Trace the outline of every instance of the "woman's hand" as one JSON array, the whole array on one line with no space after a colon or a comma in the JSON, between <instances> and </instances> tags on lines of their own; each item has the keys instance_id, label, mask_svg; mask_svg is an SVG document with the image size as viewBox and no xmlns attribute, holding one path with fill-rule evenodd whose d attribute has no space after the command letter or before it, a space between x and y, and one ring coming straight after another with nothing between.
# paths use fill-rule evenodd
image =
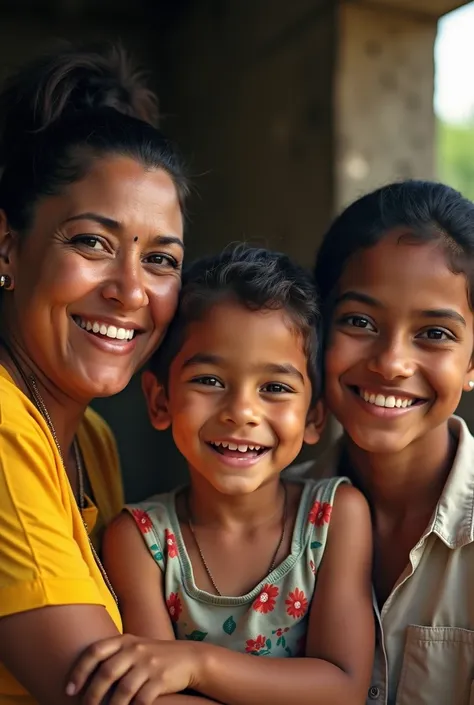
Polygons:
<instances>
[{"instance_id":1,"label":"woman's hand","mask_svg":"<svg viewBox=\"0 0 474 705\"><path fill-rule=\"evenodd\" d=\"M72 671L66 691L69 695L82 694L82 705L100 705L105 696L109 696L108 705L152 705L159 696L177 693L196 686L199 667L199 651L193 642L151 640L126 634L96 642L83 653Z\"/></svg>"}]
</instances>

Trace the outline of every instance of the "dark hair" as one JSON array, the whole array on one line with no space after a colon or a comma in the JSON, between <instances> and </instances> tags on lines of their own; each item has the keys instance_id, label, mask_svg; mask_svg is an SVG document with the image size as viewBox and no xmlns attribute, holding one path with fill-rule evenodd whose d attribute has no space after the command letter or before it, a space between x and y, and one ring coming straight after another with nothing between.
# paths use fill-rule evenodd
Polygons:
<instances>
[{"instance_id":1,"label":"dark hair","mask_svg":"<svg viewBox=\"0 0 474 705\"><path fill-rule=\"evenodd\" d=\"M138 161L146 168L166 170L175 184L182 209L188 189L180 158L172 145L155 126L158 114L156 97L146 86L144 77L121 47L110 46L98 49L77 49L68 47L40 58L23 68L6 82L0 94L0 208L5 210L9 224L14 230L23 231L30 227L34 206L40 197L58 194L63 187L84 177L96 157L112 155L128 156Z\"/></svg>"},{"instance_id":2,"label":"dark hair","mask_svg":"<svg viewBox=\"0 0 474 705\"><path fill-rule=\"evenodd\" d=\"M474 289L474 204L453 189L443 184L425 181L410 180L385 186L357 200L337 217L327 232L317 255L314 273L324 311L331 307L331 300L343 271L351 257L361 249L372 247L392 230L402 228L400 239L415 243L438 239L445 249L448 263L453 272L466 274L472 306L472 293Z\"/></svg>"},{"instance_id":3,"label":"dark hair","mask_svg":"<svg viewBox=\"0 0 474 705\"><path fill-rule=\"evenodd\" d=\"M320 360L319 311L316 290L310 274L283 254L241 244L226 247L219 255L200 259L191 265L183 274L183 284L177 313L160 348L155 352L150 362L150 368L163 384L167 384L170 365L182 346L188 325L201 319L214 304L230 298L255 311L266 309L286 311L291 322L303 337L308 363L308 373L312 386L312 400L316 401L320 393L320 379L319 364Z\"/></svg>"}]
</instances>

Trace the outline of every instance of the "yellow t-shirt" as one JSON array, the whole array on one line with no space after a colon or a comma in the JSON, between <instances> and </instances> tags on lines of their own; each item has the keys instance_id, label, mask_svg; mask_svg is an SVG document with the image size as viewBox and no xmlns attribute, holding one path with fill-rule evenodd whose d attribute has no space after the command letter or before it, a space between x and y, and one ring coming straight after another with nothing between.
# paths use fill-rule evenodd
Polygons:
<instances>
[{"instance_id":1,"label":"yellow t-shirt","mask_svg":"<svg viewBox=\"0 0 474 705\"><path fill-rule=\"evenodd\" d=\"M0 365L0 617L50 605L81 604L97 604L105 607L120 631L122 627L119 612L95 562L77 505L53 438L42 416L26 396L20 391L4 368ZM123 500L117 452L111 432L100 416L89 408L78 432L78 439L89 479L98 508L89 501L85 517L95 543L99 543L101 530L122 508ZM32 705L36 702L0 663L0 705Z\"/></svg>"}]
</instances>

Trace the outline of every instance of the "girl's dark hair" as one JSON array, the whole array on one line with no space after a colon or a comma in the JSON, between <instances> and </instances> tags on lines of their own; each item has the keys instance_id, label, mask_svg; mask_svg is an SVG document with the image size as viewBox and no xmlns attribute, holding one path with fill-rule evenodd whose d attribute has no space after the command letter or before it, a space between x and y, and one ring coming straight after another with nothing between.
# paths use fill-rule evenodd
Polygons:
<instances>
[{"instance_id":1,"label":"girl's dark hair","mask_svg":"<svg viewBox=\"0 0 474 705\"><path fill-rule=\"evenodd\" d=\"M175 184L182 209L188 190L180 159L173 146L156 127L158 114L156 97L147 87L143 75L120 46L78 49L63 46L61 51L44 56L29 64L7 80L0 94L0 208L5 210L11 229L25 231L31 224L35 204L41 197L58 194L64 186L84 177L95 158L111 155L130 156L148 169L165 169Z\"/></svg>"},{"instance_id":2,"label":"girl's dark hair","mask_svg":"<svg viewBox=\"0 0 474 705\"><path fill-rule=\"evenodd\" d=\"M314 273L324 310L330 307L331 301L342 273L351 257L360 250L374 246L390 231L400 229L400 239L415 243L438 239L445 250L448 263L453 272L466 274L472 306L472 294L474 290L474 204L452 188L439 183L413 180L385 186L357 200L337 217L327 232L318 253Z\"/></svg>"},{"instance_id":3,"label":"girl's dark hair","mask_svg":"<svg viewBox=\"0 0 474 705\"><path fill-rule=\"evenodd\" d=\"M290 322L303 337L308 364L308 373L312 386L312 400L316 402L320 393L320 342L319 327L320 317L316 290L310 274L291 260L287 255L242 244L235 244L226 248L218 255L200 259L194 263L184 272L182 289L177 313L160 348L155 352L150 362L150 368L161 383L166 384L171 363L183 345L187 327L190 323L201 320L212 306L229 298L237 301L251 310L284 310Z\"/></svg>"}]
</instances>

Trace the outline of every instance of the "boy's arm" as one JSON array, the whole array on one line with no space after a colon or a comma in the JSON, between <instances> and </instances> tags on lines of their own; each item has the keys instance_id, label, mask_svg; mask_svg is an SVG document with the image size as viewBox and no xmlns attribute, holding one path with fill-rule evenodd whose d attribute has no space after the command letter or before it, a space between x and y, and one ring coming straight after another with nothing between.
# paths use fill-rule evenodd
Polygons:
<instances>
[{"instance_id":1,"label":"boy's arm","mask_svg":"<svg viewBox=\"0 0 474 705\"><path fill-rule=\"evenodd\" d=\"M133 519L128 512L124 511L110 524L105 533L103 541L103 558L104 566L118 598L125 632L143 637L162 640L174 640L175 636L165 601L163 589L163 573L152 557Z\"/></svg>"},{"instance_id":2,"label":"boy's arm","mask_svg":"<svg viewBox=\"0 0 474 705\"><path fill-rule=\"evenodd\" d=\"M306 658L258 658L203 644L207 651L196 688L202 693L227 705L259 705L263 702L270 702L274 705L286 705L290 702L300 705L363 705L366 701L371 675L375 639L371 581L372 549L372 531L369 509L363 496L352 487L342 486L337 490L325 553L318 575L317 586L312 602L307 640Z\"/></svg>"}]
</instances>

